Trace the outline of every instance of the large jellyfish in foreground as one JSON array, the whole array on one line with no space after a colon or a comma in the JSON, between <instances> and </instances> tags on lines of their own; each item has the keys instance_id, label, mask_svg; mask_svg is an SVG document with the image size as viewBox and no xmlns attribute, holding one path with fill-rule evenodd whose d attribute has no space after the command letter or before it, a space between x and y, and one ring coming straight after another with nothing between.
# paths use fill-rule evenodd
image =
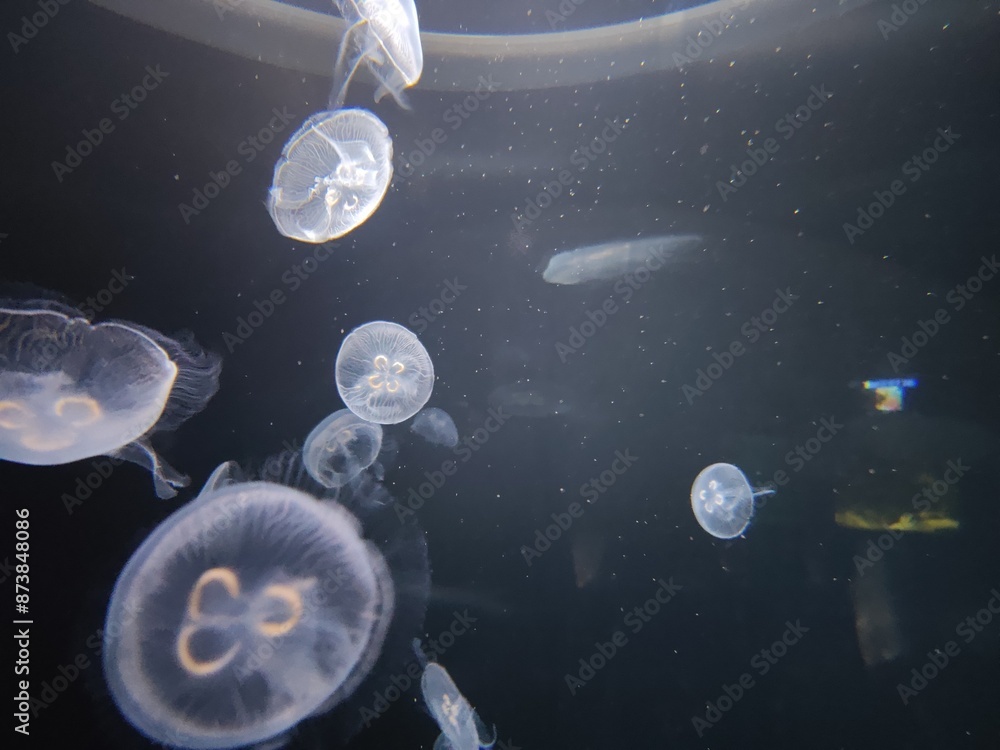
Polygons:
<instances>
[{"instance_id":1,"label":"large jellyfish in foreground","mask_svg":"<svg viewBox=\"0 0 1000 750\"><path fill-rule=\"evenodd\" d=\"M155 742L183 748L229 748L268 742L272 748L286 741L295 724L349 701L394 638L400 622L416 629L422 621L430 582L423 533L375 516L387 505L384 490L376 483L359 484L347 504L279 483L238 481L234 464L224 464L212 475L199 497L165 520L132 555L116 583L106 617L103 654L105 676L116 704L132 725ZM343 709L325 720L355 722L357 711ZM290 463L289 473L302 473L298 455Z\"/></svg>"},{"instance_id":2,"label":"large jellyfish in foreground","mask_svg":"<svg viewBox=\"0 0 1000 750\"><path fill-rule=\"evenodd\" d=\"M377 103L388 93L404 108L408 108L402 90L415 84L420 77L423 66L423 56L416 10L413 0L333 0L344 20L350 25L341 43L333 75L333 86L330 97L330 109L335 110L343 106L350 81L361 64L365 64L379 84L374 97Z\"/></svg>"},{"instance_id":3,"label":"large jellyfish in foreground","mask_svg":"<svg viewBox=\"0 0 1000 750\"><path fill-rule=\"evenodd\" d=\"M704 530L717 538L728 539L740 536L748 526L754 513L756 498L774 493L774 489L754 489L740 469L729 463L716 463L705 468L696 477L691 490L691 503L695 517Z\"/></svg>"},{"instance_id":4,"label":"large jellyfish in foreground","mask_svg":"<svg viewBox=\"0 0 1000 750\"><path fill-rule=\"evenodd\" d=\"M492 748L496 739L495 727L492 733L481 720L477 713L457 688L451 677L443 667L434 662L428 662L415 643L418 657L423 663L424 669L421 679L421 690L426 705L441 730L441 734L434 743L434 750L476 750Z\"/></svg>"},{"instance_id":5,"label":"large jellyfish in foreground","mask_svg":"<svg viewBox=\"0 0 1000 750\"><path fill-rule=\"evenodd\" d=\"M31 465L58 465L103 454L130 461L152 471L157 496L165 499L176 495L176 488L186 486L189 480L164 462L147 442L151 433L173 429L202 409L217 391L221 360L202 351L188 334L173 340L153 330L126 322L91 323L80 311L48 300L27 302L0 301L0 459Z\"/></svg>"},{"instance_id":6,"label":"large jellyfish in foreground","mask_svg":"<svg viewBox=\"0 0 1000 750\"><path fill-rule=\"evenodd\" d=\"M326 488L340 487L349 482L374 463L381 449L383 432L381 426L361 419L346 408L332 414L317 425L306 439L303 449L303 462L310 476Z\"/></svg>"},{"instance_id":7,"label":"large jellyfish in foreground","mask_svg":"<svg viewBox=\"0 0 1000 750\"><path fill-rule=\"evenodd\" d=\"M449 414L443 410L435 407L429 407L417 414L410 428L412 432L422 437L430 443L447 447L454 447L458 444L459 438L456 426Z\"/></svg>"},{"instance_id":8,"label":"large jellyfish in foreground","mask_svg":"<svg viewBox=\"0 0 1000 750\"><path fill-rule=\"evenodd\" d=\"M362 419L379 424L396 424L412 417L426 404L432 392L434 380L433 365L429 355L415 334L402 326L392 322L376 321L362 325L351 332L342 343L336 362L336 383L341 397L348 408Z\"/></svg>"},{"instance_id":9,"label":"large jellyfish in foreground","mask_svg":"<svg viewBox=\"0 0 1000 750\"><path fill-rule=\"evenodd\" d=\"M364 223L377 209L385 195L392 177L392 142L385 125L372 113L358 108L332 112L320 112L307 119L288 141L275 168L267 202L267 208L277 228L284 236L312 243L321 243L344 235Z\"/></svg>"}]
</instances>

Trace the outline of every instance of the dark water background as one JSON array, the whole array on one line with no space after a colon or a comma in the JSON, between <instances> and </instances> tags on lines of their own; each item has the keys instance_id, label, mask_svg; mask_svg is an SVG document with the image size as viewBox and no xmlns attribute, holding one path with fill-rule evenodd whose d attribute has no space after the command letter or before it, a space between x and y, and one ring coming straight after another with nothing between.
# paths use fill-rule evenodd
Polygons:
<instances>
[{"instance_id":1,"label":"dark water background","mask_svg":"<svg viewBox=\"0 0 1000 750\"><path fill-rule=\"evenodd\" d=\"M935 22L905 26L885 41L876 27L851 25L849 14L822 30L789 34L773 50L585 87L491 94L412 175L397 178L378 211L295 289L285 280L313 249L278 235L262 203L282 144L303 119L324 106L330 81L250 62L138 25L75 0L19 51L0 49L0 279L56 290L82 305L123 268L131 281L97 316L134 321L167 333L185 328L225 358L220 391L204 412L156 444L168 460L192 478L192 486L173 501L156 501L144 471L122 466L70 514L60 498L92 471L91 462L44 468L0 464L5 506L31 508L32 683L39 687L82 653L91 666L32 722L32 746L145 747L104 692L93 637L119 570L151 528L186 501L221 460L261 463L339 406L332 365L345 332L372 319L408 322L452 280L466 289L420 332L439 376L430 404L448 410L465 436L483 424L494 388L526 379L566 414L509 420L422 508L435 585L423 635L436 638L466 609L477 621L440 659L509 748L693 747L946 748L1000 746L1000 618L995 618L918 697L903 706L896 687L1000 587L996 549L1000 418L1000 278L955 312L946 295L997 251L999 80L997 3L927 3ZM937 476L951 458L973 465L960 485L961 530L903 536L880 562L876 602L894 613L900 653L892 662L868 669L860 656L851 591L860 578L853 557L878 535L837 527L832 510L856 480L845 467L890 472L915 455ZM763 508L745 539L718 542L699 529L689 509L689 484L705 464L730 460L760 484L785 468L784 452L814 436L824 416L860 427L834 439ZM626 303L606 284L556 288L539 274L555 249L673 231L703 234L706 251L662 269ZM944 306L952 320L913 357L906 372L921 378L902 415L873 415L870 398L849 384L894 374L886 356ZM461 97L413 90L411 113L370 101L370 88L358 84L348 103L373 108L394 134L397 173ZM901 175L902 165L948 127L962 137L862 236L849 244L841 226ZM519 551L625 449L639 460L530 568ZM156 64L170 75L78 167L58 181L51 166ZM681 390L758 315L787 287L799 300L703 395L690 403ZM716 185L809 96L812 85L834 93L739 191L722 201ZM349 747L431 747L437 732L410 692ZM402 450L385 483L400 498L449 457L394 428ZM537 31L493 5L452 18L441 0L417 5L428 28ZM748 670L757 684L701 738L690 720ZM564 167L578 182L519 232L510 218ZM627 632L627 645L574 696L564 680L618 629ZM178 207L231 159L242 169L202 213L185 222ZM610 296L621 308L585 345L562 361L555 348ZM753 655L781 636L789 620L810 630L765 676L749 666ZM230 350L224 338L276 288L288 298L252 336ZM634 635L622 619L671 577L681 592ZM857 445L856 436L904 415L912 426L876 459ZM620 138L581 171L570 165L574 152L600 134L607 120L628 122ZM579 22L618 21L672 5L581 5ZM246 139L269 125L273 109L287 108L293 119L249 162ZM571 550L583 544L604 548L592 582L578 588ZM317 721L296 737L297 747L338 747L336 732ZM0 11L0 31L15 30L36 5L18 0Z\"/></svg>"}]
</instances>

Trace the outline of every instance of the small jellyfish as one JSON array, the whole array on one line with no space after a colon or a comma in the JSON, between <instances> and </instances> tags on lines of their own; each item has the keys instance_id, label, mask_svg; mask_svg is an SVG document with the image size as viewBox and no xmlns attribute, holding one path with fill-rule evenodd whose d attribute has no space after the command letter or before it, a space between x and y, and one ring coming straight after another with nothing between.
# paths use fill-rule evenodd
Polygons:
<instances>
[{"instance_id":1,"label":"small jellyfish","mask_svg":"<svg viewBox=\"0 0 1000 750\"><path fill-rule=\"evenodd\" d=\"M358 518L335 500L320 501L301 490L267 482L235 482L226 465L215 472L201 495L166 519L131 556L114 587L103 632L103 667L112 697L128 722L154 742L185 748L229 748L282 739L292 726L349 698L379 657L394 611L395 585L381 551L363 536Z\"/></svg>"},{"instance_id":2,"label":"small jellyfish","mask_svg":"<svg viewBox=\"0 0 1000 750\"><path fill-rule=\"evenodd\" d=\"M348 483L373 464L380 451L382 442L382 426L361 419L347 409L342 409L330 415L316 426L306 439L303 449L303 462L310 476L326 488L336 488Z\"/></svg>"},{"instance_id":3,"label":"small jellyfish","mask_svg":"<svg viewBox=\"0 0 1000 750\"><path fill-rule=\"evenodd\" d=\"M330 110L336 110L343 106L350 81L361 64L365 63L379 84L374 99L378 103L388 92L402 108L409 108L402 91L419 80L423 66L423 56L416 10L413 0L333 0L344 20L351 24L342 40L334 70L334 82L330 97Z\"/></svg>"},{"instance_id":4,"label":"small jellyfish","mask_svg":"<svg viewBox=\"0 0 1000 750\"><path fill-rule=\"evenodd\" d=\"M481 720L477 713L457 688L453 680L444 668L435 662L425 663L421 681L421 690L426 705L441 730L441 734L434 745L434 750L476 750L491 748L496 741L496 730L490 731Z\"/></svg>"},{"instance_id":5,"label":"small jellyfish","mask_svg":"<svg viewBox=\"0 0 1000 750\"><path fill-rule=\"evenodd\" d=\"M217 390L221 359L200 349L188 333L174 340L152 330L126 322L91 323L82 312L48 300L16 303L0 300L0 459L23 464L59 465L103 454L135 463L152 472L157 496L170 498L189 481L156 455L147 439L154 432L173 429L204 408Z\"/></svg>"},{"instance_id":6,"label":"small jellyfish","mask_svg":"<svg viewBox=\"0 0 1000 750\"><path fill-rule=\"evenodd\" d=\"M771 489L753 489L743 472L733 464L717 463L704 468L697 476L691 488L691 503L695 517L704 530L717 538L728 539L740 536L749 524L754 512L755 498L775 492Z\"/></svg>"},{"instance_id":7,"label":"small jellyfish","mask_svg":"<svg viewBox=\"0 0 1000 750\"><path fill-rule=\"evenodd\" d=\"M392 142L386 126L372 113L359 109L349 109L333 112L320 112L307 119L286 144L275 168L266 206L276 226L283 236L311 243L321 243L345 235L366 221L376 210L386 194L392 175Z\"/></svg>"},{"instance_id":8,"label":"small jellyfish","mask_svg":"<svg viewBox=\"0 0 1000 750\"><path fill-rule=\"evenodd\" d=\"M446 412L438 408L431 407L423 410L417 415L410 428L412 432L422 437L430 443L447 447L454 447L458 444L459 436L453 420Z\"/></svg>"},{"instance_id":9,"label":"small jellyfish","mask_svg":"<svg viewBox=\"0 0 1000 750\"><path fill-rule=\"evenodd\" d=\"M414 333L402 326L392 322L374 321L356 328L345 339L337 356L335 372L338 390L346 406L363 420L380 424L396 424L410 418L424 406L430 397L434 381L433 366L429 355Z\"/></svg>"}]
</instances>

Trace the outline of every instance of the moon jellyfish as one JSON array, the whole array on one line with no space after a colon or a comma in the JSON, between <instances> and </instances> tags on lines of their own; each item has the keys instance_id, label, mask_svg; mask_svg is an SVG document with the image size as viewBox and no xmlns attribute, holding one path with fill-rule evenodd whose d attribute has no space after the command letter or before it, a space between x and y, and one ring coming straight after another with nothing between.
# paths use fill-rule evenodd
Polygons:
<instances>
[{"instance_id":1,"label":"moon jellyfish","mask_svg":"<svg viewBox=\"0 0 1000 750\"><path fill-rule=\"evenodd\" d=\"M726 463L715 463L703 469L696 478L691 488L691 504L696 519L704 530L716 538L729 539L741 535L748 526L754 511L755 498L764 495L773 494L774 490L768 489L756 490L752 488L743 472L734 465Z\"/></svg>"},{"instance_id":2,"label":"moon jellyfish","mask_svg":"<svg viewBox=\"0 0 1000 750\"><path fill-rule=\"evenodd\" d=\"M694 248L702 241L699 235L670 235L625 241L619 241L587 246L558 253L551 258L543 272L543 279L551 284L570 285L596 280L610 279L628 274L641 274L643 268L647 274L659 270L665 263L673 261Z\"/></svg>"},{"instance_id":3,"label":"moon jellyfish","mask_svg":"<svg viewBox=\"0 0 1000 750\"><path fill-rule=\"evenodd\" d=\"M366 221L377 209L385 195L392 176L392 143L386 126L372 113L357 108L332 112L320 112L307 119L286 144L275 169L266 205L276 227L284 236L312 243L321 243L345 235Z\"/></svg>"},{"instance_id":4,"label":"moon jellyfish","mask_svg":"<svg viewBox=\"0 0 1000 750\"><path fill-rule=\"evenodd\" d=\"M430 397L434 381L433 366L429 355L414 333L402 326L392 322L376 321L362 325L351 332L343 342L336 360L336 381L339 392L346 406L362 419L379 424L395 424L410 418L424 406Z\"/></svg>"},{"instance_id":5,"label":"moon jellyfish","mask_svg":"<svg viewBox=\"0 0 1000 750\"><path fill-rule=\"evenodd\" d=\"M91 323L80 311L47 300L16 303L0 300L0 459L28 465L60 465L103 454L135 463L152 472L157 496L170 498L189 481L160 458L147 441L152 433L173 429L204 408L218 388L221 359L200 349L189 334L172 339L150 329L126 322Z\"/></svg>"},{"instance_id":6,"label":"moon jellyfish","mask_svg":"<svg viewBox=\"0 0 1000 750\"><path fill-rule=\"evenodd\" d=\"M411 426L410 430L431 443L448 447L454 447L458 444L459 436L453 420L446 412L438 408L430 407L418 413Z\"/></svg>"},{"instance_id":7,"label":"moon jellyfish","mask_svg":"<svg viewBox=\"0 0 1000 750\"><path fill-rule=\"evenodd\" d=\"M153 742L188 748L231 748L279 738L302 719L326 711L351 696L378 658L395 609L396 589L385 558L373 542L363 537L360 520L335 500L321 501L301 490L267 482L235 482L217 470L201 495L162 522L132 555L114 586L103 633L103 666L112 697L127 720Z\"/></svg>"},{"instance_id":8,"label":"moon jellyfish","mask_svg":"<svg viewBox=\"0 0 1000 750\"><path fill-rule=\"evenodd\" d=\"M378 103L388 92L403 108L408 108L402 90L416 83L420 77L423 66L423 56L416 10L413 0L334 0L334 4L346 22L350 25L341 42L333 76L333 86L330 99L330 109L335 110L343 106L350 81L361 64L365 63L369 71L379 84L373 99Z\"/></svg>"},{"instance_id":9,"label":"moon jellyfish","mask_svg":"<svg viewBox=\"0 0 1000 750\"><path fill-rule=\"evenodd\" d=\"M434 750L478 750L492 747L496 738L495 728L491 733L467 700L460 692L446 670L435 662L425 663L421 681L421 690L425 703L441 730L441 734L434 745Z\"/></svg>"},{"instance_id":10,"label":"moon jellyfish","mask_svg":"<svg viewBox=\"0 0 1000 750\"><path fill-rule=\"evenodd\" d=\"M303 462L309 475L326 488L340 487L349 482L374 463L380 451L382 442L382 429L380 425L365 421L345 408L330 415L316 426L306 439L303 449Z\"/></svg>"}]
</instances>

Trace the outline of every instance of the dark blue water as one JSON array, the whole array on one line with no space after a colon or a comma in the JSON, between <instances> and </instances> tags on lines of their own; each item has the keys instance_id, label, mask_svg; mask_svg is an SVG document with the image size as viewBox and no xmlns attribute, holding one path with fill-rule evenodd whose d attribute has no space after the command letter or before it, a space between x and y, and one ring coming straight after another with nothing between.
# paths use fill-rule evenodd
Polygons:
<instances>
[{"instance_id":1,"label":"dark blue water","mask_svg":"<svg viewBox=\"0 0 1000 750\"><path fill-rule=\"evenodd\" d=\"M0 84L6 137L0 141L0 279L56 291L98 313L170 332L185 328L224 359L220 391L205 410L156 445L193 483L176 500L156 502L144 471L120 467L79 503L71 501L92 462L42 468L0 463L6 505L31 510L32 691L40 691L79 657L87 666L33 717L28 746L149 747L120 716L103 687L96 639L117 573L154 525L191 498L214 467L228 458L258 466L340 407L332 372L340 340L356 325L383 318L411 326L433 357L438 380L430 404L448 410L463 437L485 425L496 387L527 382L557 414L510 418L465 460L391 428L401 447L384 483L403 500L451 457L459 468L416 513L427 534L434 584L422 637L437 640L462 617L475 620L438 659L510 748L723 747L996 748L1000 617L987 609L1000 576L996 550L1000 418L1000 278L986 279L997 247L997 4L928 3L888 37L850 16L688 68L569 88L491 93L454 130L446 116L467 97L413 89L409 113L354 84L348 104L373 108L394 136L396 177L377 214L315 262L314 248L279 236L263 204L284 139L327 100L329 80L254 63L135 24L76 0L61 9L27 45L0 49ZM613 281L558 287L541 279L552 253L594 243L673 233L700 233L705 246L627 290ZM737 464L757 487L786 478L741 539L725 542L705 535L690 512L689 485L702 468L719 460ZM946 495L959 529L895 535L838 526L837 512L873 510L894 520L958 458L970 467ZM436 2L417 4L429 30L547 31L546 5ZM411 688L348 747L432 747L436 729ZM306 724L293 747L335 747L405 664L396 652L359 691L353 714ZM647 16L675 6L589 0L571 18L578 28ZM878 414L859 380L906 375L920 379L900 414ZM104 117L114 126L71 173L52 166ZM899 687L951 641L957 649L937 675L904 704ZM181 210L232 160L240 168L197 215ZM167 73L123 119L119 96L147 77L147 65ZM36 5L18 0L0 12L0 31L17 31ZM528 566L524 549L561 518L568 527ZM247 336L242 324L277 289L285 300ZM532 206L565 169L572 182L533 218ZM580 667L611 642L616 653L587 680ZM826 418L843 426L813 454L807 447ZM672 586L677 592L645 619L631 611ZM732 172L767 146L777 145L744 181ZM754 322L784 294L795 299L760 329ZM122 292L97 300L117 271L131 279ZM759 653L784 636L793 643L772 663ZM899 182L891 207L868 209ZM881 214L858 235L859 211ZM447 130L445 142L427 147L435 127ZM961 627L985 607L989 622ZM948 320L920 337L941 309ZM4 553L13 559L13 512ZM935 149L926 170L911 160ZM5 560L4 596L15 596Z\"/></svg>"}]
</instances>

